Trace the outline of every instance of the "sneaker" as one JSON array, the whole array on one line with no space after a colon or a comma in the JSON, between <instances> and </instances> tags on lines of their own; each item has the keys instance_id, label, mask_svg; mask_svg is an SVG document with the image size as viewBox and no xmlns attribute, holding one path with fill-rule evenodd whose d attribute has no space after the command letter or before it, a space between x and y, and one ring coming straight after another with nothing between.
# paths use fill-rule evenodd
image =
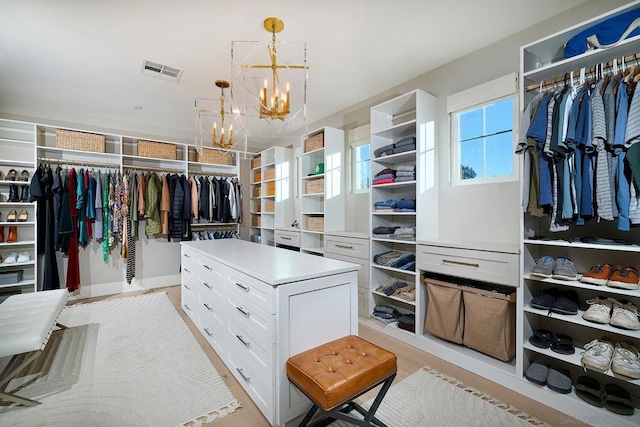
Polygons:
<instances>
[{"instance_id":1,"label":"sneaker","mask_svg":"<svg viewBox=\"0 0 640 427\"><path fill-rule=\"evenodd\" d=\"M639 285L639 277L638 272L635 268L631 267L617 267L609 279L607 286L624 289L630 290L634 290L638 289Z\"/></svg>"},{"instance_id":2,"label":"sneaker","mask_svg":"<svg viewBox=\"0 0 640 427\"><path fill-rule=\"evenodd\" d=\"M614 351L614 347L612 343L606 339L598 340L596 339L585 345L585 351L582 355L581 360L582 367L603 373L607 371L610 367Z\"/></svg>"},{"instance_id":3,"label":"sneaker","mask_svg":"<svg viewBox=\"0 0 640 427\"><path fill-rule=\"evenodd\" d=\"M592 284L597 285L605 285L608 281L615 269L611 264L598 264L591 267L591 269L580 278L580 282Z\"/></svg>"},{"instance_id":4,"label":"sneaker","mask_svg":"<svg viewBox=\"0 0 640 427\"><path fill-rule=\"evenodd\" d=\"M536 265L532 267L530 275L532 276L547 278L551 278L553 274L553 271L555 264L553 257L549 256L544 256L536 260Z\"/></svg>"},{"instance_id":5,"label":"sneaker","mask_svg":"<svg viewBox=\"0 0 640 427\"><path fill-rule=\"evenodd\" d=\"M628 342L622 342L620 343L616 343L611 365L611 369L613 373L627 378L636 379L640 379L640 355L638 349Z\"/></svg>"},{"instance_id":6,"label":"sneaker","mask_svg":"<svg viewBox=\"0 0 640 427\"><path fill-rule=\"evenodd\" d=\"M23 252L19 254L17 259L17 263L25 263L30 261L30 256L28 252Z\"/></svg>"},{"instance_id":7,"label":"sneaker","mask_svg":"<svg viewBox=\"0 0 640 427\"><path fill-rule=\"evenodd\" d=\"M634 304L628 301L618 301L614 300L613 307L613 312L609 324L613 326L629 330L640 330L640 321L638 318L639 313L638 310Z\"/></svg>"},{"instance_id":8,"label":"sneaker","mask_svg":"<svg viewBox=\"0 0 640 427\"><path fill-rule=\"evenodd\" d=\"M614 300L608 298L596 297L586 301L589 307L583 314L583 319L597 323L603 324L607 324L610 322L612 309Z\"/></svg>"},{"instance_id":9,"label":"sneaker","mask_svg":"<svg viewBox=\"0 0 640 427\"><path fill-rule=\"evenodd\" d=\"M17 258L18 256L16 252L12 252L8 257L4 259L3 264L14 264L17 262Z\"/></svg>"},{"instance_id":10,"label":"sneaker","mask_svg":"<svg viewBox=\"0 0 640 427\"><path fill-rule=\"evenodd\" d=\"M555 260L555 265L553 269L552 277L555 279L566 280L577 280L578 278L577 272L574 266L573 262L566 258L560 257Z\"/></svg>"}]
</instances>

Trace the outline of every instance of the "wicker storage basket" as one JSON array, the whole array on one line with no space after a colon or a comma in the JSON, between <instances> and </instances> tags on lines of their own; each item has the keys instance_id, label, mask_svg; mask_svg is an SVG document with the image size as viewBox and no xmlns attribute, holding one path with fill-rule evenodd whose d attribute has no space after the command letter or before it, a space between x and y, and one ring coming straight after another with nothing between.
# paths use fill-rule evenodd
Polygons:
<instances>
[{"instance_id":1,"label":"wicker storage basket","mask_svg":"<svg viewBox=\"0 0 640 427\"><path fill-rule=\"evenodd\" d=\"M269 169L264 172L264 179L265 181L270 180L274 180L275 178L275 169Z\"/></svg>"},{"instance_id":2,"label":"wicker storage basket","mask_svg":"<svg viewBox=\"0 0 640 427\"><path fill-rule=\"evenodd\" d=\"M324 147L324 133L320 133L309 137L305 142L304 148L304 152L308 152L316 150L321 148Z\"/></svg>"},{"instance_id":3,"label":"wicker storage basket","mask_svg":"<svg viewBox=\"0 0 640 427\"><path fill-rule=\"evenodd\" d=\"M309 180L305 182L305 193L308 194L323 193L324 191L324 178L318 178L320 179Z\"/></svg>"},{"instance_id":4,"label":"wicker storage basket","mask_svg":"<svg viewBox=\"0 0 640 427\"><path fill-rule=\"evenodd\" d=\"M266 196L274 196L275 194L275 182L271 181L272 182L268 182L266 188Z\"/></svg>"},{"instance_id":5,"label":"wicker storage basket","mask_svg":"<svg viewBox=\"0 0 640 427\"><path fill-rule=\"evenodd\" d=\"M224 165L229 165L230 155L229 151L224 151L220 150L203 148L202 155L196 150L196 161L202 163Z\"/></svg>"},{"instance_id":6,"label":"wicker storage basket","mask_svg":"<svg viewBox=\"0 0 640 427\"><path fill-rule=\"evenodd\" d=\"M262 181L262 177L261 172L257 171L254 175L254 183L257 183Z\"/></svg>"},{"instance_id":7,"label":"wicker storage basket","mask_svg":"<svg viewBox=\"0 0 640 427\"><path fill-rule=\"evenodd\" d=\"M311 231L316 231L320 232L324 231L324 217L308 217L307 222L307 229Z\"/></svg>"},{"instance_id":8,"label":"wicker storage basket","mask_svg":"<svg viewBox=\"0 0 640 427\"><path fill-rule=\"evenodd\" d=\"M257 168L261 166L261 157L259 156L254 158L251 161L251 168L253 169Z\"/></svg>"},{"instance_id":9,"label":"wicker storage basket","mask_svg":"<svg viewBox=\"0 0 640 427\"><path fill-rule=\"evenodd\" d=\"M261 224L260 218L261 220L260 216L252 216L251 223L252 226L255 227L260 227L260 222Z\"/></svg>"},{"instance_id":10,"label":"wicker storage basket","mask_svg":"<svg viewBox=\"0 0 640 427\"><path fill-rule=\"evenodd\" d=\"M106 139L104 135L79 132L60 129L56 129L56 147L59 148L85 151L105 153L105 141Z\"/></svg>"},{"instance_id":11,"label":"wicker storage basket","mask_svg":"<svg viewBox=\"0 0 640 427\"><path fill-rule=\"evenodd\" d=\"M265 207L264 212L268 213L272 213L275 212L275 201L271 200L266 200L265 203Z\"/></svg>"},{"instance_id":12,"label":"wicker storage basket","mask_svg":"<svg viewBox=\"0 0 640 427\"><path fill-rule=\"evenodd\" d=\"M141 157L154 158L172 160L177 160L177 150L175 145L164 143L150 141L144 140L138 140L137 147L137 155Z\"/></svg>"},{"instance_id":13,"label":"wicker storage basket","mask_svg":"<svg viewBox=\"0 0 640 427\"><path fill-rule=\"evenodd\" d=\"M260 187L258 186L254 186L252 192L252 197L256 198L259 197L260 197Z\"/></svg>"}]
</instances>

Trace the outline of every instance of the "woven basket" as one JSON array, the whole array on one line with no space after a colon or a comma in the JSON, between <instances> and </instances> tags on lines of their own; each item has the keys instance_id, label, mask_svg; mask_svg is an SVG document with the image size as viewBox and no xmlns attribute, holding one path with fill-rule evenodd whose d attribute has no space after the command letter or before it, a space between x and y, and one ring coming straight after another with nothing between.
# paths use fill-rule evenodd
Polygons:
<instances>
[{"instance_id":1,"label":"woven basket","mask_svg":"<svg viewBox=\"0 0 640 427\"><path fill-rule=\"evenodd\" d=\"M271 200L266 200L265 203L265 207L264 212L268 213L272 213L275 212L275 201Z\"/></svg>"},{"instance_id":2,"label":"woven basket","mask_svg":"<svg viewBox=\"0 0 640 427\"><path fill-rule=\"evenodd\" d=\"M269 182L268 181L266 188L266 192L265 196L274 196L275 194L275 182L273 181Z\"/></svg>"},{"instance_id":3,"label":"woven basket","mask_svg":"<svg viewBox=\"0 0 640 427\"><path fill-rule=\"evenodd\" d=\"M305 193L307 194L324 193L324 178L318 178L320 179L309 180L305 182Z\"/></svg>"},{"instance_id":4,"label":"woven basket","mask_svg":"<svg viewBox=\"0 0 640 427\"><path fill-rule=\"evenodd\" d=\"M307 222L307 229L311 231L316 231L320 232L324 231L324 217L308 217Z\"/></svg>"},{"instance_id":5,"label":"woven basket","mask_svg":"<svg viewBox=\"0 0 640 427\"><path fill-rule=\"evenodd\" d=\"M261 172L257 171L254 175L254 179L253 182L256 183L261 182L262 180L261 176L262 178Z\"/></svg>"},{"instance_id":6,"label":"woven basket","mask_svg":"<svg viewBox=\"0 0 640 427\"><path fill-rule=\"evenodd\" d=\"M318 134L311 136L305 141L304 152L308 152L316 150L324 147L324 133L318 133Z\"/></svg>"},{"instance_id":7,"label":"woven basket","mask_svg":"<svg viewBox=\"0 0 640 427\"><path fill-rule=\"evenodd\" d=\"M106 138L104 135L85 133L60 129L56 129L56 147L59 148L85 151L105 153L105 142Z\"/></svg>"},{"instance_id":8,"label":"woven basket","mask_svg":"<svg viewBox=\"0 0 640 427\"><path fill-rule=\"evenodd\" d=\"M260 218L261 220L260 216L252 216L251 221L251 225L254 227L260 227L260 222L261 224Z\"/></svg>"},{"instance_id":9,"label":"woven basket","mask_svg":"<svg viewBox=\"0 0 640 427\"><path fill-rule=\"evenodd\" d=\"M177 150L175 145L164 143L150 141L144 140L138 140L137 147L137 155L141 157L154 158L172 160L177 160Z\"/></svg>"},{"instance_id":10,"label":"woven basket","mask_svg":"<svg viewBox=\"0 0 640 427\"><path fill-rule=\"evenodd\" d=\"M259 156L254 158L251 161L251 168L253 169L257 168L261 166L261 157Z\"/></svg>"},{"instance_id":11,"label":"woven basket","mask_svg":"<svg viewBox=\"0 0 640 427\"><path fill-rule=\"evenodd\" d=\"M259 197L260 197L260 186L254 186L252 192L252 197L256 198Z\"/></svg>"},{"instance_id":12,"label":"woven basket","mask_svg":"<svg viewBox=\"0 0 640 427\"><path fill-rule=\"evenodd\" d=\"M224 151L220 150L203 148L202 155L196 150L196 161L202 163L222 165L229 165L230 155L229 151Z\"/></svg>"},{"instance_id":13,"label":"woven basket","mask_svg":"<svg viewBox=\"0 0 640 427\"><path fill-rule=\"evenodd\" d=\"M269 169L264 172L264 180L266 181L275 179L275 169Z\"/></svg>"}]
</instances>

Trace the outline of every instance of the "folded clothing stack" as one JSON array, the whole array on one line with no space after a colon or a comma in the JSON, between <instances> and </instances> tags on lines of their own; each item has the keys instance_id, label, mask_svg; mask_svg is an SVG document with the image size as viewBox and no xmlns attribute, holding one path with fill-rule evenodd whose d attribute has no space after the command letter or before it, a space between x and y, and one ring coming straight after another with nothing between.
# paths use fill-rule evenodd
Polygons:
<instances>
[{"instance_id":1,"label":"folded clothing stack","mask_svg":"<svg viewBox=\"0 0 640 427\"><path fill-rule=\"evenodd\" d=\"M374 151L374 157L380 157L400 153L408 151L412 151L416 149L416 140L414 136L409 136L401 139L392 144L389 144L379 148Z\"/></svg>"},{"instance_id":2,"label":"folded clothing stack","mask_svg":"<svg viewBox=\"0 0 640 427\"><path fill-rule=\"evenodd\" d=\"M400 313L395 309L391 307L387 306L380 305L376 305L373 312L371 316L372 318L380 321L386 324L394 323L398 323L398 317L400 317Z\"/></svg>"},{"instance_id":3,"label":"folded clothing stack","mask_svg":"<svg viewBox=\"0 0 640 427\"><path fill-rule=\"evenodd\" d=\"M400 227L396 226L390 226L392 227L384 226L378 226L380 227L376 227L372 230L374 237L394 237L394 234L396 230L400 229Z\"/></svg>"},{"instance_id":4,"label":"folded clothing stack","mask_svg":"<svg viewBox=\"0 0 640 427\"><path fill-rule=\"evenodd\" d=\"M415 165L410 165L400 165L396 166L396 177L395 182L415 181L416 177L415 169Z\"/></svg>"},{"instance_id":5,"label":"folded clothing stack","mask_svg":"<svg viewBox=\"0 0 640 427\"><path fill-rule=\"evenodd\" d=\"M409 331L410 332L415 332L415 314L411 313L407 313L409 314L401 314L398 318L398 328Z\"/></svg>"},{"instance_id":6,"label":"folded clothing stack","mask_svg":"<svg viewBox=\"0 0 640 427\"><path fill-rule=\"evenodd\" d=\"M409 286L410 285L406 282L402 281L394 281L393 283L385 285L380 285L375 291L383 293L388 296L394 295L397 291L405 288Z\"/></svg>"},{"instance_id":7,"label":"folded clothing stack","mask_svg":"<svg viewBox=\"0 0 640 427\"><path fill-rule=\"evenodd\" d=\"M397 201L392 199L376 202L374 204L374 210L378 212L391 211L395 211L397 206Z\"/></svg>"},{"instance_id":8,"label":"folded clothing stack","mask_svg":"<svg viewBox=\"0 0 640 427\"><path fill-rule=\"evenodd\" d=\"M415 255L411 253L404 253L397 251L387 251L380 254L376 254L373 259L374 263L378 264L378 265L410 271L415 271Z\"/></svg>"},{"instance_id":9,"label":"folded clothing stack","mask_svg":"<svg viewBox=\"0 0 640 427\"><path fill-rule=\"evenodd\" d=\"M393 233L393 237L396 239L408 240L415 239L416 235L415 225L410 227L399 227L395 229Z\"/></svg>"},{"instance_id":10,"label":"folded clothing stack","mask_svg":"<svg viewBox=\"0 0 640 427\"><path fill-rule=\"evenodd\" d=\"M390 168L385 168L376 174L372 180L372 184L375 185L386 184L395 182L396 176L396 171Z\"/></svg>"},{"instance_id":11,"label":"folded clothing stack","mask_svg":"<svg viewBox=\"0 0 640 427\"><path fill-rule=\"evenodd\" d=\"M391 211L404 212L415 212L415 199L400 199L398 200L390 199L388 200L380 201L374 203L374 210L377 212Z\"/></svg>"}]
</instances>

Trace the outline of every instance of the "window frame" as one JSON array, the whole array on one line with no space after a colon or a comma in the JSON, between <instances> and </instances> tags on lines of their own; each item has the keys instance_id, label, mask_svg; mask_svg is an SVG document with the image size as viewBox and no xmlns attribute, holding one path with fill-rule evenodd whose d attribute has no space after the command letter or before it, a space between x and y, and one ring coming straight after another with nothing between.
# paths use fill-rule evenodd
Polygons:
<instances>
[{"instance_id":1,"label":"window frame","mask_svg":"<svg viewBox=\"0 0 640 427\"><path fill-rule=\"evenodd\" d=\"M348 131L349 163L349 175L350 179L349 188L351 194L365 194L370 193L371 189L371 144L370 125L365 125ZM369 187L365 188L356 188L356 184L358 180L356 176L356 161L355 150L365 145L369 145L369 160L361 162L369 162L369 176L367 182Z\"/></svg>"}]
</instances>

